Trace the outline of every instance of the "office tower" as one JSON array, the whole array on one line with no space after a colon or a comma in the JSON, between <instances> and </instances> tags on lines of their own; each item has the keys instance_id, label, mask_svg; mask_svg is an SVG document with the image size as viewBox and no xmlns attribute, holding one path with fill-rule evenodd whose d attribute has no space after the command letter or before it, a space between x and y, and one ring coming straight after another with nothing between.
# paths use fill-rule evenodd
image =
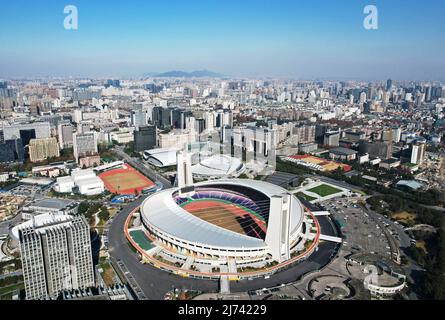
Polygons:
<instances>
[{"instance_id":1,"label":"office tower","mask_svg":"<svg viewBox=\"0 0 445 320\"><path fill-rule=\"evenodd\" d=\"M410 162L413 164L422 164L425 158L426 147L425 143L417 140L415 141L414 141L411 147L411 158Z\"/></svg>"},{"instance_id":2,"label":"office tower","mask_svg":"<svg viewBox=\"0 0 445 320\"><path fill-rule=\"evenodd\" d=\"M57 139L53 137L54 138L49 138L33 139L30 141L29 148L29 154L31 162L37 162L42 161L48 158L56 157L60 157L59 147Z\"/></svg>"},{"instance_id":3,"label":"office tower","mask_svg":"<svg viewBox=\"0 0 445 320\"><path fill-rule=\"evenodd\" d=\"M63 123L58 125L58 131L59 143L60 149L71 148L73 145L73 126L69 123Z\"/></svg>"},{"instance_id":4,"label":"office tower","mask_svg":"<svg viewBox=\"0 0 445 320\"><path fill-rule=\"evenodd\" d=\"M206 112L204 116L205 124L205 129L208 131L213 131L215 127L214 115L213 112Z\"/></svg>"},{"instance_id":5,"label":"office tower","mask_svg":"<svg viewBox=\"0 0 445 320\"><path fill-rule=\"evenodd\" d=\"M147 114L143 109L143 105L141 104L136 104L131 112L131 122L133 127L139 128L139 127L147 125Z\"/></svg>"},{"instance_id":6,"label":"office tower","mask_svg":"<svg viewBox=\"0 0 445 320\"><path fill-rule=\"evenodd\" d=\"M22 262L26 296L26 300L55 299L63 290L73 290L90 288L95 285L89 225L83 217L74 217L67 215L58 215L45 214L34 217L31 224L27 223L18 226L18 238Z\"/></svg>"},{"instance_id":7,"label":"office tower","mask_svg":"<svg viewBox=\"0 0 445 320\"><path fill-rule=\"evenodd\" d=\"M393 81L390 79L388 79L387 82L386 87L386 91L391 91L393 85Z\"/></svg>"},{"instance_id":8,"label":"office tower","mask_svg":"<svg viewBox=\"0 0 445 320\"><path fill-rule=\"evenodd\" d=\"M73 145L74 157L79 164L79 158L83 156L89 156L94 155L98 153L97 138L97 132L87 132L85 133L75 133L73 136Z\"/></svg>"},{"instance_id":9,"label":"office tower","mask_svg":"<svg viewBox=\"0 0 445 320\"><path fill-rule=\"evenodd\" d=\"M185 129L185 115L183 111L179 109L175 109L171 110L171 124L174 129Z\"/></svg>"},{"instance_id":10,"label":"office tower","mask_svg":"<svg viewBox=\"0 0 445 320\"><path fill-rule=\"evenodd\" d=\"M373 100L375 95L375 92L373 87L372 84L369 84L368 87L368 100Z\"/></svg>"},{"instance_id":11,"label":"office tower","mask_svg":"<svg viewBox=\"0 0 445 320\"><path fill-rule=\"evenodd\" d=\"M215 119L214 122L215 127L220 128L228 126L228 127L232 127L233 125L233 116L231 112L227 110L218 110L215 115L214 118Z\"/></svg>"},{"instance_id":12,"label":"office tower","mask_svg":"<svg viewBox=\"0 0 445 320\"><path fill-rule=\"evenodd\" d=\"M153 107L152 112L152 123L155 125L159 127L161 127L162 117L162 107Z\"/></svg>"},{"instance_id":13,"label":"office tower","mask_svg":"<svg viewBox=\"0 0 445 320\"><path fill-rule=\"evenodd\" d=\"M329 127L327 124L317 124L316 127L316 131L315 136L316 140L318 140L323 139L326 132L328 131Z\"/></svg>"},{"instance_id":14,"label":"office tower","mask_svg":"<svg viewBox=\"0 0 445 320\"><path fill-rule=\"evenodd\" d=\"M363 112L364 114L368 114L371 113L371 108L372 106L370 101L363 103Z\"/></svg>"},{"instance_id":15,"label":"office tower","mask_svg":"<svg viewBox=\"0 0 445 320\"><path fill-rule=\"evenodd\" d=\"M197 133L200 134L204 132L205 128L205 120L203 119L195 119L195 128L194 128Z\"/></svg>"},{"instance_id":16,"label":"office tower","mask_svg":"<svg viewBox=\"0 0 445 320\"><path fill-rule=\"evenodd\" d=\"M426 86L425 89L425 102L431 102L432 94L432 87L430 86Z\"/></svg>"},{"instance_id":17,"label":"office tower","mask_svg":"<svg viewBox=\"0 0 445 320\"><path fill-rule=\"evenodd\" d=\"M18 162L23 163L24 161L24 148L21 139L13 139L11 140L7 140L2 143L0 143L0 163L9 163Z\"/></svg>"},{"instance_id":18,"label":"office tower","mask_svg":"<svg viewBox=\"0 0 445 320\"><path fill-rule=\"evenodd\" d=\"M168 126L172 126L172 108L163 108L162 110L161 125L165 127Z\"/></svg>"},{"instance_id":19,"label":"office tower","mask_svg":"<svg viewBox=\"0 0 445 320\"><path fill-rule=\"evenodd\" d=\"M49 122L34 122L36 123L22 124L18 124L8 125L3 127L4 140L9 140L14 139L21 138L24 146L29 145L29 140L37 138L47 138L51 136L50 126Z\"/></svg>"},{"instance_id":20,"label":"office tower","mask_svg":"<svg viewBox=\"0 0 445 320\"><path fill-rule=\"evenodd\" d=\"M142 126L138 128L140 129L134 131L134 150L138 152L139 152L152 149L157 145L157 131L156 126Z\"/></svg>"}]
</instances>

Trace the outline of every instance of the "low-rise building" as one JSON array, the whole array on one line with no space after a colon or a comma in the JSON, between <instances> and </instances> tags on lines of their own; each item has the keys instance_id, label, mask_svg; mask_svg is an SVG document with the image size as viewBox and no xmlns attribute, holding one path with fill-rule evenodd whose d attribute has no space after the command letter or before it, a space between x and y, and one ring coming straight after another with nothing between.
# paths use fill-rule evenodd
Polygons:
<instances>
[{"instance_id":1,"label":"low-rise building","mask_svg":"<svg viewBox=\"0 0 445 320\"><path fill-rule=\"evenodd\" d=\"M345 161L352 161L356 160L358 152L354 150L340 147L338 148L330 149L329 152L329 156L331 159Z\"/></svg>"},{"instance_id":2,"label":"low-rise building","mask_svg":"<svg viewBox=\"0 0 445 320\"><path fill-rule=\"evenodd\" d=\"M80 169L72 172L70 176L66 177L58 178L54 188L56 192L64 193L77 192L83 195L91 196L100 194L105 191L105 186L103 182L100 178L96 176L95 172L91 169Z\"/></svg>"},{"instance_id":3,"label":"low-rise building","mask_svg":"<svg viewBox=\"0 0 445 320\"><path fill-rule=\"evenodd\" d=\"M33 218L31 217L41 214L45 214L64 215L68 214L71 215L77 213L78 204L76 201L70 200L60 199L47 198L38 200L22 208L22 220L28 220Z\"/></svg>"},{"instance_id":4,"label":"low-rise building","mask_svg":"<svg viewBox=\"0 0 445 320\"><path fill-rule=\"evenodd\" d=\"M395 158L391 158L380 162L379 164L379 168L383 168L388 170L399 167L401 164L401 163L400 159Z\"/></svg>"}]
</instances>

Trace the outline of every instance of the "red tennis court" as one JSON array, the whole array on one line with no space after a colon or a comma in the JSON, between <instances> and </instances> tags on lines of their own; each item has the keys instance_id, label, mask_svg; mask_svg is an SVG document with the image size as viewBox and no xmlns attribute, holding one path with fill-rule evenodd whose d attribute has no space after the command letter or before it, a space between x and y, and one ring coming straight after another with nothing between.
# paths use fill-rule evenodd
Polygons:
<instances>
[{"instance_id":1,"label":"red tennis court","mask_svg":"<svg viewBox=\"0 0 445 320\"><path fill-rule=\"evenodd\" d=\"M145 189L151 187L155 185L152 181L143 175L132 167L125 163L125 168L116 169L105 172L99 175L99 177L104 183L106 188L112 193L122 195L134 195L141 192Z\"/></svg>"}]
</instances>

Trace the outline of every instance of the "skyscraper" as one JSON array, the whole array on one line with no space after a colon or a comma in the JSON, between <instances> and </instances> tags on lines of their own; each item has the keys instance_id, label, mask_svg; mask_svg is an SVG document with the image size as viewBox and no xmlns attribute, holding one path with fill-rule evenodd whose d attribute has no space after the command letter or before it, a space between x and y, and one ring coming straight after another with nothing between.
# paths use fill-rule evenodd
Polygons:
<instances>
[{"instance_id":1,"label":"skyscraper","mask_svg":"<svg viewBox=\"0 0 445 320\"><path fill-rule=\"evenodd\" d=\"M393 83L391 79L388 79L387 82L386 87L386 91L390 91L392 88Z\"/></svg>"},{"instance_id":2,"label":"skyscraper","mask_svg":"<svg viewBox=\"0 0 445 320\"><path fill-rule=\"evenodd\" d=\"M67 215L60 215L42 214L30 221L18 226L13 232L18 239L20 247L26 296L26 300L47 299L54 299L64 290L86 289L95 285L90 235L88 223L83 217L74 217Z\"/></svg>"},{"instance_id":3,"label":"skyscraper","mask_svg":"<svg viewBox=\"0 0 445 320\"><path fill-rule=\"evenodd\" d=\"M143 109L143 105L141 104L136 104L133 108L132 112L131 113L131 122L134 127L138 128L141 126L145 126L147 123L147 114Z\"/></svg>"}]
</instances>

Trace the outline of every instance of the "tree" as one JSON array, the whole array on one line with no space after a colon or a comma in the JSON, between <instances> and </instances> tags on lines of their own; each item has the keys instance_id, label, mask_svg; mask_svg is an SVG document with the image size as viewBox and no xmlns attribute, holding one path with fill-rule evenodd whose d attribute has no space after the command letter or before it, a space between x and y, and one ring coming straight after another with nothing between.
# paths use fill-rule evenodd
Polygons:
<instances>
[{"instance_id":1,"label":"tree","mask_svg":"<svg viewBox=\"0 0 445 320\"><path fill-rule=\"evenodd\" d=\"M78 213L84 215L88 210L90 206L88 202L85 201L80 203L78 209Z\"/></svg>"},{"instance_id":2,"label":"tree","mask_svg":"<svg viewBox=\"0 0 445 320\"><path fill-rule=\"evenodd\" d=\"M110 216L108 209L106 207L102 207L98 215L101 220L104 221L109 221L107 220L111 217Z\"/></svg>"}]
</instances>

